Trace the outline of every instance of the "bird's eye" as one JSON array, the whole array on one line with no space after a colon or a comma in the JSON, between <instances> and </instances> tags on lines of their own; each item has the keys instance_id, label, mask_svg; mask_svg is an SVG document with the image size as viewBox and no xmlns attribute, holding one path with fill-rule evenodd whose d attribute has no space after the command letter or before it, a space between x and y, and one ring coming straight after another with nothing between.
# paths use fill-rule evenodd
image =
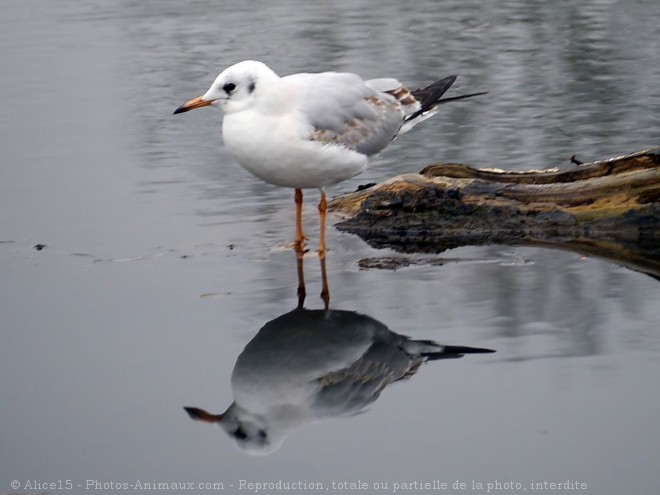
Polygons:
<instances>
[{"instance_id":1,"label":"bird's eye","mask_svg":"<svg viewBox=\"0 0 660 495\"><path fill-rule=\"evenodd\" d=\"M229 82L225 84L222 89L228 94L235 90L236 89L236 85L233 83Z\"/></svg>"},{"instance_id":2,"label":"bird's eye","mask_svg":"<svg viewBox=\"0 0 660 495\"><path fill-rule=\"evenodd\" d=\"M248 434L243 430L244 429L240 427L236 429L234 433L234 436L239 439L242 440L246 439L248 436Z\"/></svg>"}]
</instances>

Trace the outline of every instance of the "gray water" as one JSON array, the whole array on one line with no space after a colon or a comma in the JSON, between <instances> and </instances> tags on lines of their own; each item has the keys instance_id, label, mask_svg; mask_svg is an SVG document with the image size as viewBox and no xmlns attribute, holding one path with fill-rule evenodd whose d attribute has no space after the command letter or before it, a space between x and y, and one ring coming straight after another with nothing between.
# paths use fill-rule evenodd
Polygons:
<instances>
[{"instance_id":1,"label":"gray water","mask_svg":"<svg viewBox=\"0 0 660 495\"><path fill-rule=\"evenodd\" d=\"M202 483L223 483L224 493L254 493L245 482L318 482L334 494L346 482L366 482L364 493L393 493L396 483L410 483L398 493L487 491L510 493L532 490L532 482L578 482L592 494L655 493L660 486L659 455L660 287L655 279L606 262L565 252L509 247L466 247L443 253L445 265L416 265L395 271L358 269L361 258L394 254L373 250L357 238L330 228L328 263L332 310L357 311L411 338L493 349L498 352L425 363L414 377L388 386L365 413L350 417L331 417L294 428L274 453L257 457L247 455L217 426L191 421L181 407L195 406L221 413L233 402L230 377L239 354L262 326L297 306L295 255L284 247L294 236L292 191L265 185L238 166L221 144L218 112L206 109L172 117L175 107L203 93L222 68L244 59L264 60L279 73L329 70L355 71L367 78L393 76L414 87L456 72L460 77L448 95L487 90L487 96L443 107L441 114L393 143L366 173L329 191L334 195L442 160L517 170L569 165L572 154L587 162L658 145L660 122L660 4L656 0L375 2L221 1L100 2L5 1L0 18L1 175L0 188L0 394L0 493L56 493L70 481L72 493L131 491L139 483ZM309 309L321 309L319 264L311 255L305 264ZM306 233L316 242L316 191L307 193ZM260 493L312 492L290 488ZM428 490L411 482L435 482Z\"/></svg>"}]
</instances>

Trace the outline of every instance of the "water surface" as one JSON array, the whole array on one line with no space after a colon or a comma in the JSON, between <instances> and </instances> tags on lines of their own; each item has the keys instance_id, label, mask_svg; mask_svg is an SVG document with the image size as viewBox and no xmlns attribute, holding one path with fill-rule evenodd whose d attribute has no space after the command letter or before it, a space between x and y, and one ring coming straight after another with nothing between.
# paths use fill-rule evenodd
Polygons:
<instances>
[{"instance_id":1,"label":"water surface","mask_svg":"<svg viewBox=\"0 0 660 495\"><path fill-rule=\"evenodd\" d=\"M418 265L395 271L359 270L359 259L393 254L374 251L357 238L330 229L328 263L332 309L359 312L400 334L447 344L493 348L496 353L426 363L412 378L389 385L366 413L348 418L328 418L293 430L277 450L267 456L247 456L217 427L191 421L181 407L197 406L221 413L234 400L229 380L237 358L263 325L296 308L296 257L284 247L294 235L292 192L260 183L237 165L220 142L218 113L204 110L174 117L170 114L181 103L204 92L222 67L247 58L264 60L280 73L346 69L367 77L394 76L415 87L452 73L460 74L453 93L489 91L489 96L445 107L440 115L394 143L366 173L331 190L331 195L444 160L519 170L567 165L572 154L587 162L658 145L660 4L653 1L519 2L351 2L320 4L294 1L272 2L6 2L0 22L2 180L0 186L1 333L0 492L38 492L28 481L72 480L74 494L108 483L165 482L223 483L226 493L239 492L239 482L316 481L335 492L332 482L365 482L375 494L374 483L433 482L464 483L515 483L579 481L593 494L652 493L660 484L657 428L660 400L656 379L660 370L660 290L656 279L598 260L564 252L495 246L452 249L443 265ZM322 308L319 261L310 256L305 263L309 309ZM307 234L316 240L315 191L308 192L305 213Z\"/></svg>"}]
</instances>

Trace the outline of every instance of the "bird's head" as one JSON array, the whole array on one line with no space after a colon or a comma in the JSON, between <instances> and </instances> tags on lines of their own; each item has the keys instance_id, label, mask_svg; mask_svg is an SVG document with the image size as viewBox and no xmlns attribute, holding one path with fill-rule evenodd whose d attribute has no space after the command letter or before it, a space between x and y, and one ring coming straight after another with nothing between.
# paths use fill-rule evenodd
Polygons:
<instances>
[{"instance_id":1,"label":"bird's head","mask_svg":"<svg viewBox=\"0 0 660 495\"><path fill-rule=\"evenodd\" d=\"M233 403L224 414L212 414L202 409L191 407L184 408L191 419L217 424L234 440L239 449L248 454L256 456L267 455L278 449L284 437L275 435L275 439L271 438L268 426L264 420L258 416L249 413Z\"/></svg>"},{"instance_id":2,"label":"bird's head","mask_svg":"<svg viewBox=\"0 0 660 495\"><path fill-rule=\"evenodd\" d=\"M248 60L236 64L223 71L216 79L204 95L189 101L177 108L173 113L176 114L211 105L219 105L225 113L232 113L247 109L253 106L259 94L259 88L263 85L268 85L280 78L266 64L256 61Z\"/></svg>"}]
</instances>

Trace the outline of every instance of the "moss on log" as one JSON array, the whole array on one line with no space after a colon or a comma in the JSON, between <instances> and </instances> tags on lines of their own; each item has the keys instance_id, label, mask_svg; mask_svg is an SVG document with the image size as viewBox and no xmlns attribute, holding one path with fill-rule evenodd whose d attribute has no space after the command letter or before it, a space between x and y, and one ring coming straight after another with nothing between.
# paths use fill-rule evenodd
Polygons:
<instances>
[{"instance_id":1,"label":"moss on log","mask_svg":"<svg viewBox=\"0 0 660 495\"><path fill-rule=\"evenodd\" d=\"M467 245L499 244L535 245L564 249L606 258L660 278L660 147L566 169L554 169L541 171L509 172L493 169L479 169L460 164L438 164L427 167L418 174L404 174L367 189L339 197L329 203L329 208L344 218L337 226L341 230L357 234L374 247L390 247L402 252L438 253L447 249Z\"/></svg>"}]
</instances>

